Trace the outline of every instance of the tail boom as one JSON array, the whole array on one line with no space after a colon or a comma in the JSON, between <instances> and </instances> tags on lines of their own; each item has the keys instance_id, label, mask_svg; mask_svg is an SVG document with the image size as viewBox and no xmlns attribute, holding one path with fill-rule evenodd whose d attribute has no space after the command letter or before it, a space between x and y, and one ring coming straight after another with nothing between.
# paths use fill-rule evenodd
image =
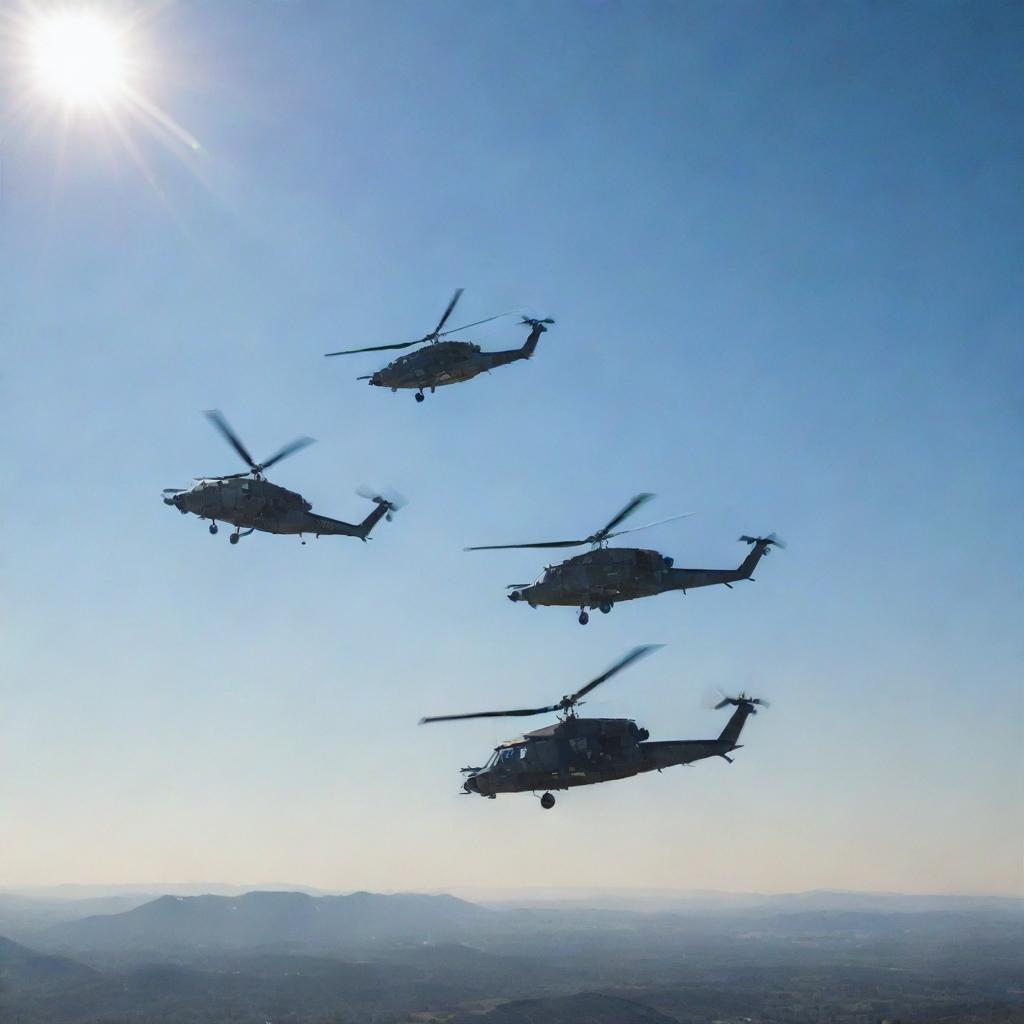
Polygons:
<instances>
[{"instance_id":1,"label":"tail boom","mask_svg":"<svg viewBox=\"0 0 1024 1024\"><path fill-rule=\"evenodd\" d=\"M727 755L741 746L737 742L747 718L757 712L749 700L741 700L718 738L705 740L651 741L640 743L642 758L641 773L685 764L712 757L721 757L731 760Z\"/></svg>"},{"instance_id":2,"label":"tail boom","mask_svg":"<svg viewBox=\"0 0 1024 1024\"><path fill-rule=\"evenodd\" d=\"M381 497L374 497L375 507L361 523L353 524L312 513L307 514L308 522L303 532L313 533L317 536L327 535L354 536L365 542L374 526L396 508L392 503Z\"/></svg>"},{"instance_id":3,"label":"tail boom","mask_svg":"<svg viewBox=\"0 0 1024 1024\"><path fill-rule=\"evenodd\" d=\"M531 358L536 348L540 335L546 331L544 323L540 321L529 321L532 329L524 345L520 348L511 350L488 353L487 358L490 368L508 364L517 361Z\"/></svg>"},{"instance_id":4,"label":"tail boom","mask_svg":"<svg viewBox=\"0 0 1024 1024\"><path fill-rule=\"evenodd\" d=\"M734 569L667 569L670 588L684 590L713 585L730 585L735 582L751 579L756 567L772 545L777 543L772 537L760 538L741 537L741 540L752 544L752 549L740 565Z\"/></svg>"},{"instance_id":5,"label":"tail boom","mask_svg":"<svg viewBox=\"0 0 1024 1024\"><path fill-rule=\"evenodd\" d=\"M641 744L642 763L641 772L647 772L690 763L725 753L729 750L719 740L680 740L676 741L649 741Z\"/></svg>"}]
</instances>

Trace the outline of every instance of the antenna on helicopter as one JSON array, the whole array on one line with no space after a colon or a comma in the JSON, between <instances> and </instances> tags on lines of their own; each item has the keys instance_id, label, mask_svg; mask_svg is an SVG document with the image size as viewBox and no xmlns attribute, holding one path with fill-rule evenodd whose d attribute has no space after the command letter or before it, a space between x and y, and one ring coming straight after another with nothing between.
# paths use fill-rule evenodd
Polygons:
<instances>
[{"instance_id":1,"label":"antenna on helicopter","mask_svg":"<svg viewBox=\"0 0 1024 1024\"><path fill-rule=\"evenodd\" d=\"M636 527L620 530L614 528L624 521L643 505L653 498L653 494L645 492L637 495L615 516L601 529L583 539L533 543L475 546L464 548L464 551L527 548L565 548L581 546L589 544L596 547L601 547L614 537L628 533L646 529L661 524L687 517L694 513L689 513L673 516Z\"/></svg>"},{"instance_id":2,"label":"antenna on helicopter","mask_svg":"<svg viewBox=\"0 0 1024 1024\"><path fill-rule=\"evenodd\" d=\"M538 708L497 711L427 717L421 718L419 724L428 724L433 722L498 717L525 717L553 712L562 713L567 717L575 717L575 708L583 702L582 698L600 685L637 660L659 649L663 644L638 646L603 673L573 693L562 697L560 701L552 705Z\"/></svg>"}]
</instances>

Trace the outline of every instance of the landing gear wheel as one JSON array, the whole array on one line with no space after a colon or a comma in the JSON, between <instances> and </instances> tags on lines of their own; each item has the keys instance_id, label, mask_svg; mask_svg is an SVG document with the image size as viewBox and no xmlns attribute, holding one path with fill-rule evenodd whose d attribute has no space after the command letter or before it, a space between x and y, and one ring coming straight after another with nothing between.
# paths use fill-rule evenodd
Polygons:
<instances>
[{"instance_id":1,"label":"landing gear wheel","mask_svg":"<svg viewBox=\"0 0 1024 1024\"><path fill-rule=\"evenodd\" d=\"M556 801L554 796L551 792L546 792L541 796L540 801L542 808L546 810L554 807Z\"/></svg>"},{"instance_id":2,"label":"landing gear wheel","mask_svg":"<svg viewBox=\"0 0 1024 1024\"><path fill-rule=\"evenodd\" d=\"M611 612L612 608L612 603L603 603L599 606L599 610L604 614L607 614Z\"/></svg>"},{"instance_id":3,"label":"landing gear wheel","mask_svg":"<svg viewBox=\"0 0 1024 1024\"><path fill-rule=\"evenodd\" d=\"M417 392L415 396L416 403L420 403L423 402L425 397L422 392Z\"/></svg>"},{"instance_id":4,"label":"landing gear wheel","mask_svg":"<svg viewBox=\"0 0 1024 1024\"><path fill-rule=\"evenodd\" d=\"M240 535L237 533L233 533L229 535L229 540L232 545L238 544Z\"/></svg>"},{"instance_id":5,"label":"landing gear wheel","mask_svg":"<svg viewBox=\"0 0 1024 1024\"><path fill-rule=\"evenodd\" d=\"M589 623L589 614L585 610L581 610L579 614L578 620L580 625L585 625Z\"/></svg>"},{"instance_id":6,"label":"landing gear wheel","mask_svg":"<svg viewBox=\"0 0 1024 1024\"><path fill-rule=\"evenodd\" d=\"M215 522L210 524L209 529L209 533L212 535L216 535L218 532L218 527Z\"/></svg>"}]
</instances>

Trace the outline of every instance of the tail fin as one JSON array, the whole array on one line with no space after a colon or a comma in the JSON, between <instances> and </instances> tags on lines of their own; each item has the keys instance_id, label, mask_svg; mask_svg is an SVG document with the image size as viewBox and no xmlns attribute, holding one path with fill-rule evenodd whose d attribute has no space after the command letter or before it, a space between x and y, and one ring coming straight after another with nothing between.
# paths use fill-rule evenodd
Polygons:
<instances>
[{"instance_id":1,"label":"tail fin","mask_svg":"<svg viewBox=\"0 0 1024 1024\"><path fill-rule=\"evenodd\" d=\"M530 358L533 354L536 348L540 335L546 331L546 324L554 324L553 320L549 318L541 319L532 319L523 317L522 324L529 324L532 328L531 332L521 350L521 351L526 358Z\"/></svg>"},{"instance_id":2,"label":"tail fin","mask_svg":"<svg viewBox=\"0 0 1024 1024\"><path fill-rule=\"evenodd\" d=\"M397 505L380 496L375 496L370 499L377 505L359 525L357 529L357 534L364 542L367 538L374 526L385 516L390 520L392 513L397 509Z\"/></svg>"},{"instance_id":3,"label":"tail fin","mask_svg":"<svg viewBox=\"0 0 1024 1024\"><path fill-rule=\"evenodd\" d=\"M774 533L764 537L754 537L746 535L742 535L739 540L752 546L752 550L737 569L737 573L741 579L750 578L759 561L766 555L772 546L777 546L781 548L785 546Z\"/></svg>"},{"instance_id":4,"label":"tail fin","mask_svg":"<svg viewBox=\"0 0 1024 1024\"><path fill-rule=\"evenodd\" d=\"M756 714L755 703L765 703L761 701L743 696L737 698L727 698L722 704L729 703L735 705L736 709L718 738L720 743L727 744L729 749L733 749L747 719L751 714Z\"/></svg>"}]
</instances>

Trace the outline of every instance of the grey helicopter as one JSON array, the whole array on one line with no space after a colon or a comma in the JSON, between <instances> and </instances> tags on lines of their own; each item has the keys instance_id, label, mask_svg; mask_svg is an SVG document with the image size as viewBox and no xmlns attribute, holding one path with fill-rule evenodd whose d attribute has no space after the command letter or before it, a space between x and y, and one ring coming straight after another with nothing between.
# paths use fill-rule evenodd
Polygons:
<instances>
[{"instance_id":1,"label":"grey helicopter","mask_svg":"<svg viewBox=\"0 0 1024 1024\"><path fill-rule=\"evenodd\" d=\"M729 754L740 747L737 741L748 717L769 702L742 694L736 697L723 696L716 709L731 705L736 709L716 739L649 741L649 731L630 719L580 718L575 709L584 702L582 698L636 660L656 650L660 645L645 645L632 650L616 664L575 692L546 707L421 718L420 724L479 718L520 717L557 713L558 722L499 744L484 766L463 768L463 794L474 793L493 799L500 793L545 791L539 800L543 809L551 809L556 801L551 791L608 782L716 756L733 763Z\"/></svg>"},{"instance_id":2,"label":"grey helicopter","mask_svg":"<svg viewBox=\"0 0 1024 1024\"><path fill-rule=\"evenodd\" d=\"M400 389L414 389L416 402L423 402L425 388L433 394L437 387L464 382L500 366L532 357L540 336L554 320L523 317L520 324L530 326L530 333L523 347L506 351L482 352L479 346L467 341L442 341L447 336L510 314L502 313L454 329L442 330L465 289L458 288L434 330L415 341L326 353L326 357L406 348L421 345L425 347L396 359L373 374L356 378L369 381L370 386L389 388L393 393Z\"/></svg>"},{"instance_id":3,"label":"grey helicopter","mask_svg":"<svg viewBox=\"0 0 1024 1024\"><path fill-rule=\"evenodd\" d=\"M608 548L610 538L686 517L674 516L638 527L620 530L614 529L654 496L650 492L636 495L604 528L583 539L533 543L474 546L463 549L468 551L525 548L568 548L590 545L592 550L547 567L535 583L509 584L508 598L513 602L525 602L532 608L539 606L566 606L579 608L578 622L586 626L590 617L587 609L598 609L607 615L616 603L664 593L720 584L730 588L734 582L753 579L752 572L772 546L786 546L773 534L763 537L743 535L738 539L753 548L736 569L696 569L674 568L674 559L652 550L633 548Z\"/></svg>"},{"instance_id":4,"label":"grey helicopter","mask_svg":"<svg viewBox=\"0 0 1024 1024\"><path fill-rule=\"evenodd\" d=\"M377 505L361 523L352 524L313 513L311 504L298 494L265 479L264 472L274 464L313 443L313 439L306 437L295 440L261 463L255 461L219 411L211 410L204 413L248 466L250 470L223 476L196 478L190 488L164 488L163 502L185 514L190 513L210 521L209 533L218 534L218 521L229 523L236 528L228 537L232 545L257 530L274 534L303 534L353 536L366 541L373 527L383 518L389 520L402 503L399 499L389 499L362 489L358 492Z\"/></svg>"}]
</instances>

